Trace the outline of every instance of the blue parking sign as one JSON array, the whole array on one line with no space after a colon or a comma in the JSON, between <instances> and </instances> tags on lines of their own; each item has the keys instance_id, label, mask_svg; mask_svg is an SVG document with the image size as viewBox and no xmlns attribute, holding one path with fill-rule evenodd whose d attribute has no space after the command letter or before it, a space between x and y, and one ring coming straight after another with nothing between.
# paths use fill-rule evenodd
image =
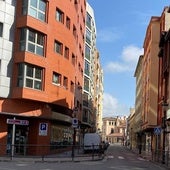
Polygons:
<instances>
[{"instance_id":1,"label":"blue parking sign","mask_svg":"<svg viewBox=\"0 0 170 170\"><path fill-rule=\"evenodd\" d=\"M48 124L46 123L40 123L39 126L39 136L47 136L48 128Z\"/></svg>"}]
</instances>

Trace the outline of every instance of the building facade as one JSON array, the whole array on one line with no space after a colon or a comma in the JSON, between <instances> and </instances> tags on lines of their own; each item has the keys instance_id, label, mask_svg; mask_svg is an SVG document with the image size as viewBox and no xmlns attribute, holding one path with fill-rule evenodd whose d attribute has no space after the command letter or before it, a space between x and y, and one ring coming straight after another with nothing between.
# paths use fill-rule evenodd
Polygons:
<instances>
[{"instance_id":1,"label":"building facade","mask_svg":"<svg viewBox=\"0 0 170 170\"><path fill-rule=\"evenodd\" d=\"M72 117L76 117L80 123L83 120L82 115L82 110L83 106L82 101L84 58L85 51L84 50L86 10L86 1L66 1L30 0L14 1L0 1L0 61L0 140L2 146L0 154L12 153L15 143L15 154L46 154L51 152L55 152L55 147L47 147L41 148L42 145L71 144L73 141ZM27 144L28 147L18 147ZM30 147L30 145L35 145L38 147ZM14 130L15 123L15 132Z\"/></svg>"},{"instance_id":2,"label":"building facade","mask_svg":"<svg viewBox=\"0 0 170 170\"><path fill-rule=\"evenodd\" d=\"M96 28L95 21L94 12L91 6L87 3L86 9L87 13L86 18L86 26L85 49L84 68L84 80L83 99L83 107L82 122L82 126L84 126L84 132L90 131L88 132L96 131L95 124L96 117L95 112L96 109L94 104L95 98L95 59L96 39Z\"/></svg>"},{"instance_id":3,"label":"building facade","mask_svg":"<svg viewBox=\"0 0 170 170\"><path fill-rule=\"evenodd\" d=\"M127 124L127 119L124 115L124 117L120 117L119 116L115 117L107 117L103 118L103 122L102 135L102 140L110 143L111 144L118 143L124 145L124 144L126 137L126 133L127 127L126 122Z\"/></svg>"}]
</instances>

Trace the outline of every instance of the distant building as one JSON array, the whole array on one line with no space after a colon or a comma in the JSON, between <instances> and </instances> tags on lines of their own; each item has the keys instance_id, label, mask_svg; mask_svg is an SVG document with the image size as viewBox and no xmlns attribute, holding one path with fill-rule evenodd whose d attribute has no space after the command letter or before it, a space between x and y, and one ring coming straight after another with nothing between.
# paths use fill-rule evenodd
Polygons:
<instances>
[{"instance_id":1,"label":"distant building","mask_svg":"<svg viewBox=\"0 0 170 170\"><path fill-rule=\"evenodd\" d=\"M124 143L126 140L126 129L127 125L126 124L127 120L126 116L122 117L116 116L118 117L107 117L103 118L103 122L102 135L102 140L107 141L112 144L117 143L124 144Z\"/></svg>"}]
</instances>

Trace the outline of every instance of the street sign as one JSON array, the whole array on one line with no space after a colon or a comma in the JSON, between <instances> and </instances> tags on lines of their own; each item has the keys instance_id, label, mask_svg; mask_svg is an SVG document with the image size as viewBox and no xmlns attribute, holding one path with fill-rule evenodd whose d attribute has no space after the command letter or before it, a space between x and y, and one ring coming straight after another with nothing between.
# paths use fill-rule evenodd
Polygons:
<instances>
[{"instance_id":1,"label":"street sign","mask_svg":"<svg viewBox=\"0 0 170 170\"><path fill-rule=\"evenodd\" d=\"M161 127L155 127L154 129L154 133L155 135L159 135L161 132Z\"/></svg>"},{"instance_id":2,"label":"street sign","mask_svg":"<svg viewBox=\"0 0 170 170\"><path fill-rule=\"evenodd\" d=\"M78 126L78 119L76 118L72 118L72 126L75 128L79 127Z\"/></svg>"},{"instance_id":3,"label":"street sign","mask_svg":"<svg viewBox=\"0 0 170 170\"><path fill-rule=\"evenodd\" d=\"M27 120L13 119L7 119L7 124L11 124L20 125L29 125L29 121Z\"/></svg>"},{"instance_id":4,"label":"street sign","mask_svg":"<svg viewBox=\"0 0 170 170\"><path fill-rule=\"evenodd\" d=\"M40 123L39 126L39 136L47 136L48 130L48 123Z\"/></svg>"}]
</instances>

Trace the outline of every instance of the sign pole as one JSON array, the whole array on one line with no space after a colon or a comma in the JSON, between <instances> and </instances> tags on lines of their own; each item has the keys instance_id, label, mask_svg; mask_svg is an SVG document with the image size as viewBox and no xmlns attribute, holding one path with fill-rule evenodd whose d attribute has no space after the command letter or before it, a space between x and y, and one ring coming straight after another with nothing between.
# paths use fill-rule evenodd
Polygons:
<instances>
[{"instance_id":1,"label":"sign pole","mask_svg":"<svg viewBox=\"0 0 170 170\"><path fill-rule=\"evenodd\" d=\"M11 155L13 160L14 153L14 149L15 147L14 148L15 140L15 131L16 127L15 123L13 125L12 138L12 148ZM15 122L15 117L14 118L14 122Z\"/></svg>"}]
</instances>

